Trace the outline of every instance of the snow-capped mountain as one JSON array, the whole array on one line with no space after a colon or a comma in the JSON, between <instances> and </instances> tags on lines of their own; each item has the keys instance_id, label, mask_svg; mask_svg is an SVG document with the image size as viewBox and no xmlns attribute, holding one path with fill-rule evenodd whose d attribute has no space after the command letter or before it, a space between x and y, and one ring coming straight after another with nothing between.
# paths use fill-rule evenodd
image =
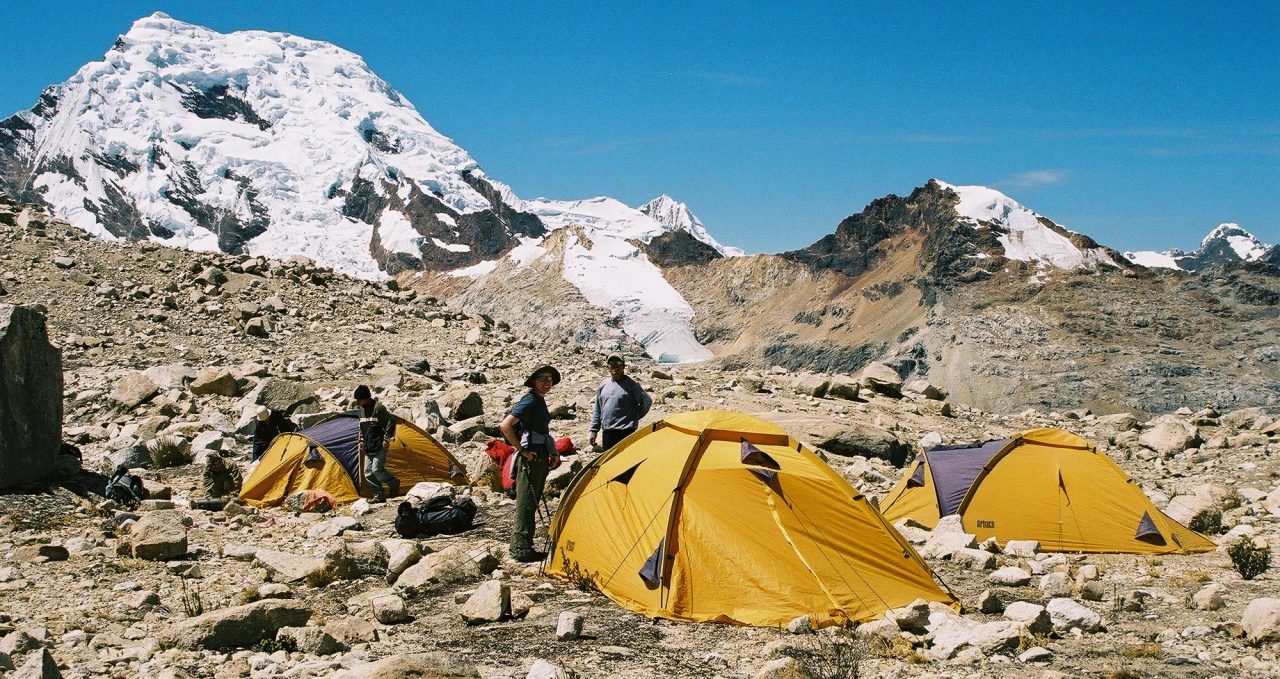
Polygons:
<instances>
[{"instance_id":1,"label":"snow-capped mountain","mask_svg":"<svg viewBox=\"0 0 1280 679\"><path fill-rule=\"evenodd\" d=\"M960 199L954 210L978 229L990 229L1002 247L1004 257L1011 260L1026 261L1068 270L1084 268L1119 267L1107 249L1092 243L1078 243L1082 236L1069 231L1025 207L997 190L982 186L958 186L934 179L942 187L955 192Z\"/></svg>"},{"instance_id":2,"label":"snow-capped mountain","mask_svg":"<svg viewBox=\"0 0 1280 679\"><path fill-rule=\"evenodd\" d=\"M1130 262L1153 268L1166 268L1189 271L1198 271L1208 266L1244 262L1257 262L1280 266L1280 245L1266 245L1236 223L1222 223L1203 239L1199 248L1191 253L1176 249L1164 252L1144 251L1126 252L1125 256Z\"/></svg>"},{"instance_id":3,"label":"snow-capped mountain","mask_svg":"<svg viewBox=\"0 0 1280 679\"><path fill-rule=\"evenodd\" d=\"M359 56L330 44L281 33L250 31L222 34L157 13L138 20L99 61L85 65L67 82L47 88L35 107L0 122L0 189L21 199L46 204L59 217L102 239L153 240L174 246L280 258L301 254L344 273L371 278L415 270L481 275L503 257L529 262L550 230L579 226L594 249L568 248L562 271L587 299L610 312L654 357L693 361L710 355L693 337L690 306L665 282L650 256L667 265L742 253L718 244L685 205L663 195L639 211L607 197L582 201L520 200L508 186L489 179L467 152L434 129L408 100L369 70Z\"/></svg>"}]
</instances>

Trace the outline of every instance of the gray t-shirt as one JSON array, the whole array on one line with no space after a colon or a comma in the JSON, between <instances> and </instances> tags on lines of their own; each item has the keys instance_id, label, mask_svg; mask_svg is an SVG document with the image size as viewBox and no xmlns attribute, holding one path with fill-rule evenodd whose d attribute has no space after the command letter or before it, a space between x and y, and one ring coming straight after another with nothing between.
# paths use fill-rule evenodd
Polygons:
<instances>
[{"instance_id":1,"label":"gray t-shirt","mask_svg":"<svg viewBox=\"0 0 1280 679\"><path fill-rule=\"evenodd\" d=\"M620 380L607 379L600 385L596 395L590 430L595 433L603 428L612 430L637 428L641 419L649 412L653 400L636 381L623 374Z\"/></svg>"}]
</instances>

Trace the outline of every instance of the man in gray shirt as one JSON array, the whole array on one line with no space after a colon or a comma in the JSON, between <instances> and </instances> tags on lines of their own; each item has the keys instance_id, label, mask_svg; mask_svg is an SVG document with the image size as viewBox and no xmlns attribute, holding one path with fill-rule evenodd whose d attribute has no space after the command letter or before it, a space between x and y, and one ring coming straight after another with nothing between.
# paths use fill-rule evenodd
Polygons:
<instances>
[{"instance_id":1,"label":"man in gray shirt","mask_svg":"<svg viewBox=\"0 0 1280 679\"><path fill-rule=\"evenodd\" d=\"M598 432L602 434L601 445L603 450L607 450L636 430L640 421L650 410L652 399L637 382L625 374L625 362L619 354L610 354L607 359L609 378L603 381L596 393L590 430L590 446L595 446Z\"/></svg>"}]
</instances>

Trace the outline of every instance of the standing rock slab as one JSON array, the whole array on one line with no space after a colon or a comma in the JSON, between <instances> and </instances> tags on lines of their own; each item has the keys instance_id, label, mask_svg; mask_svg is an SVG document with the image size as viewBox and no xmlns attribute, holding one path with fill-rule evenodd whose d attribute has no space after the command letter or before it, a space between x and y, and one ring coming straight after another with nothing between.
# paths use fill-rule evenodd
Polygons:
<instances>
[{"instance_id":1,"label":"standing rock slab","mask_svg":"<svg viewBox=\"0 0 1280 679\"><path fill-rule=\"evenodd\" d=\"M509 586L504 582L496 580L489 580L482 584L461 607L460 613L465 622L472 625L494 622L510 617L511 609Z\"/></svg>"},{"instance_id":2,"label":"standing rock slab","mask_svg":"<svg viewBox=\"0 0 1280 679\"><path fill-rule=\"evenodd\" d=\"M1280 599L1274 598L1260 598L1250 601L1242 616L1241 625L1251 642L1256 643L1270 642L1280 640Z\"/></svg>"},{"instance_id":3,"label":"standing rock slab","mask_svg":"<svg viewBox=\"0 0 1280 679\"><path fill-rule=\"evenodd\" d=\"M54 659L47 649L41 649L38 653L34 653L29 656L26 662L11 675L9 679L62 679L61 674Z\"/></svg>"},{"instance_id":4,"label":"standing rock slab","mask_svg":"<svg viewBox=\"0 0 1280 679\"><path fill-rule=\"evenodd\" d=\"M304 579L307 575L324 567L325 563L324 559L320 558L266 549L258 549L254 556L255 561L268 570L273 580L277 582L295 582Z\"/></svg>"},{"instance_id":5,"label":"standing rock slab","mask_svg":"<svg viewBox=\"0 0 1280 679\"><path fill-rule=\"evenodd\" d=\"M165 560L184 556L188 549L187 535L182 513L176 510L158 510L147 512L131 527L127 536L122 539L122 544L134 558L149 560Z\"/></svg>"},{"instance_id":6,"label":"standing rock slab","mask_svg":"<svg viewBox=\"0 0 1280 679\"><path fill-rule=\"evenodd\" d=\"M44 479L53 473L57 454L61 446L63 410L63 377L60 351L49 344L44 314L30 308L0 303L0 488L12 487L24 483Z\"/></svg>"},{"instance_id":7,"label":"standing rock slab","mask_svg":"<svg viewBox=\"0 0 1280 679\"><path fill-rule=\"evenodd\" d=\"M167 629L158 637L161 648L210 649L245 647L253 646L265 639L273 639L281 627L300 627L305 625L311 615L311 611L301 604L290 600L271 599L240 606L217 610L178 622Z\"/></svg>"}]
</instances>

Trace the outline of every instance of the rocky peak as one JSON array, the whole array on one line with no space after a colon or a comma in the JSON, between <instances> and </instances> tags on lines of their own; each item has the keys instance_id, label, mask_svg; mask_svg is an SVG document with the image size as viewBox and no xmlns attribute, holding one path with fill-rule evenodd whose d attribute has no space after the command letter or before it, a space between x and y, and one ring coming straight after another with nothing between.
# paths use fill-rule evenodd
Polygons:
<instances>
[{"instance_id":1,"label":"rocky peak","mask_svg":"<svg viewBox=\"0 0 1280 679\"><path fill-rule=\"evenodd\" d=\"M1146 251L1124 253L1127 260L1149 267L1179 269L1189 271L1199 271L1210 266L1229 266L1244 263L1253 263L1274 267L1280 266L1280 245L1267 245L1262 243L1252 234L1235 223L1223 223L1206 235L1198 249L1190 252L1174 249L1162 253Z\"/></svg>"}]
</instances>

